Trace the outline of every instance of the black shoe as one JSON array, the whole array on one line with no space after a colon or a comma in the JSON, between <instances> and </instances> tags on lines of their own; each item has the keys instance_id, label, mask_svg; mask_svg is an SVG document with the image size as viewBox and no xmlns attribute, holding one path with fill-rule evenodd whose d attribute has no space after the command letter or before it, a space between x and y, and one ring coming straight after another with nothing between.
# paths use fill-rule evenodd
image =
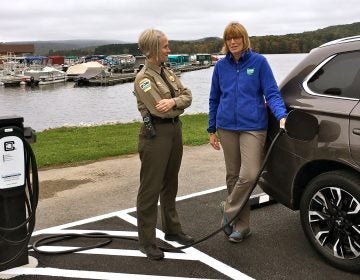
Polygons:
<instances>
[{"instance_id":1,"label":"black shoe","mask_svg":"<svg viewBox=\"0 0 360 280\"><path fill-rule=\"evenodd\" d=\"M179 243L180 244L185 245L189 245L193 243L194 241L194 239L190 236L186 234L182 233L177 233L179 234L165 234L165 239L169 241L175 241Z\"/></svg>"},{"instance_id":2,"label":"black shoe","mask_svg":"<svg viewBox=\"0 0 360 280\"><path fill-rule=\"evenodd\" d=\"M146 254L146 255L149 259L156 260L160 260L164 258L164 253L155 245L149 245L147 246L140 246L140 248L139 248L142 253Z\"/></svg>"}]
</instances>

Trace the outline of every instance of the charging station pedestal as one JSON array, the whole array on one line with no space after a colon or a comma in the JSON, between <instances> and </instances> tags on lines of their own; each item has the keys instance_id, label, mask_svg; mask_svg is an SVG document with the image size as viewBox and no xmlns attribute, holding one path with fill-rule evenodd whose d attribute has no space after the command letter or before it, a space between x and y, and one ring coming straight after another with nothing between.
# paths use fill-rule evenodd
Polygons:
<instances>
[{"instance_id":1,"label":"charging station pedestal","mask_svg":"<svg viewBox=\"0 0 360 280\"><path fill-rule=\"evenodd\" d=\"M0 117L0 271L28 264L28 240L29 242L28 226L26 223L28 213L26 205L26 190L25 185L26 176L25 155L23 117L11 116L9 117Z\"/></svg>"}]
</instances>

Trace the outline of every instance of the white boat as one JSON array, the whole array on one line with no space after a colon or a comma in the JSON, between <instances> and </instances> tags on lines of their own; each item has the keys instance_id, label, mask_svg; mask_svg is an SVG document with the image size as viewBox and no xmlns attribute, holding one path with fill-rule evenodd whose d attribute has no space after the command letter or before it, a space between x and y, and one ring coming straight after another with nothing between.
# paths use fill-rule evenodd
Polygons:
<instances>
[{"instance_id":1,"label":"white boat","mask_svg":"<svg viewBox=\"0 0 360 280\"><path fill-rule=\"evenodd\" d=\"M38 84L41 85L51 84L56 83L65 82L67 81L67 77L66 72L57 69L53 67L45 66L45 67L39 70L32 69L24 71L25 80L27 84L34 85Z\"/></svg>"},{"instance_id":2,"label":"white boat","mask_svg":"<svg viewBox=\"0 0 360 280\"><path fill-rule=\"evenodd\" d=\"M19 86L21 83L21 78L16 76L8 75L2 75L0 72L0 86L8 87L12 87Z\"/></svg>"},{"instance_id":3,"label":"white boat","mask_svg":"<svg viewBox=\"0 0 360 280\"><path fill-rule=\"evenodd\" d=\"M0 61L2 61L2 64L0 64L0 68L2 69L0 72L0 85L3 86L7 87L12 86L18 86L22 84L23 84L23 79L25 78L23 74L23 70L25 67L24 61L24 57L17 57L12 53L8 52L7 55L3 56L0 57Z\"/></svg>"},{"instance_id":4,"label":"white boat","mask_svg":"<svg viewBox=\"0 0 360 280\"><path fill-rule=\"evenodd\" d=\"M78 78L82 78L89 79L93 78L97 76L106 76L107 74L107 68L103 65L101 63L94 61L90 61L92 62L81 63L73 65L68 68L66 74L67 72L68 77L71 77L75 79Z\"/></svg>"},{"instance_id":5,"label":"white boat","mask_svg":"<svg viewBox=\"0 0 360 280\"><path fill-rule=\"evenodd\" d=\"M68 77L76 82L75 86L85 86L89 85L89 80L94 79L105 79L110 76L109 68L106 67L100 63L96 61L92 61L90 62L82 63L74 65L69 67L66 72Z\"/></svg>"}]
</instances>

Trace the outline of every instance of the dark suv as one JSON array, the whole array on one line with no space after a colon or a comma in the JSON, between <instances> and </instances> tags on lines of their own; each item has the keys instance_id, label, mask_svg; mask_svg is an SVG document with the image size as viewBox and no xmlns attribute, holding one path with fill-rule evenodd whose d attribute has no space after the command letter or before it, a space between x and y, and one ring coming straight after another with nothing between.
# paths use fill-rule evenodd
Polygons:
<instances>
[{"instance_id":1,"label":"dark suv","mask_svg":"<svg viewBox=\"0 0 360 280\"><path fill-rule=\"evenodd\" d=\"M289 111L295 109L303 111L316 117L318 121L318 133L312 141L302 141L291 138L286 134L282 134L276 143L271 153L265 170L259 184L265 191L277 201L294 210L300 210L300 216L303 229L308 239L313 246L325 259L338 268L354 272L360 272L360 101L360 35L341 39L327 43L313 50L294 68L280 85L281 92ZM270 116L268 141L271 141L278 130L278 123Z\"/></svg>"}]
</instances>

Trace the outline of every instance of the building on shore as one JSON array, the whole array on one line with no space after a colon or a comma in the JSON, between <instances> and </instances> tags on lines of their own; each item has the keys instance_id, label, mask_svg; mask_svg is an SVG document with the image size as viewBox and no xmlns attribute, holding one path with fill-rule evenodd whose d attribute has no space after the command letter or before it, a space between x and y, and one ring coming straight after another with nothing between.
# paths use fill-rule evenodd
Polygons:
<instances>
[{"instance_id":1,"label":"building on shore","mask_svg":"<svg viewBox=\"0 0 360 280\"><path fill-rule=\"evenodd\" d=\"M168 62L170 63L171 67L176 68L188 65L191 63L190 60L190 55L186 54L171 54L169 55L168 56Z\"/></svg>"},{"instance_id":2,"label":"building on shore","mask_svg":"<svg viewBox=\"0 0 360 280\"><path fill-rule=\"evenodd\" d=\"M0 65L10 57L23 57L27 55L33 55L35 50L34 45L35 44L12 44L0 43Z\"/></svg>"},{"instance_id":3,"label":"building on shore","mask_svg":"<svg viewBox=\"0 0 360 280\"><path fill-rule=\"evenodd\" d=\"M8 53L12 53L13 55L18 56L33 55L35 51L34 44L12 44L0 43L0 56L7 55Z\"/></svg>"}]
</instances>

